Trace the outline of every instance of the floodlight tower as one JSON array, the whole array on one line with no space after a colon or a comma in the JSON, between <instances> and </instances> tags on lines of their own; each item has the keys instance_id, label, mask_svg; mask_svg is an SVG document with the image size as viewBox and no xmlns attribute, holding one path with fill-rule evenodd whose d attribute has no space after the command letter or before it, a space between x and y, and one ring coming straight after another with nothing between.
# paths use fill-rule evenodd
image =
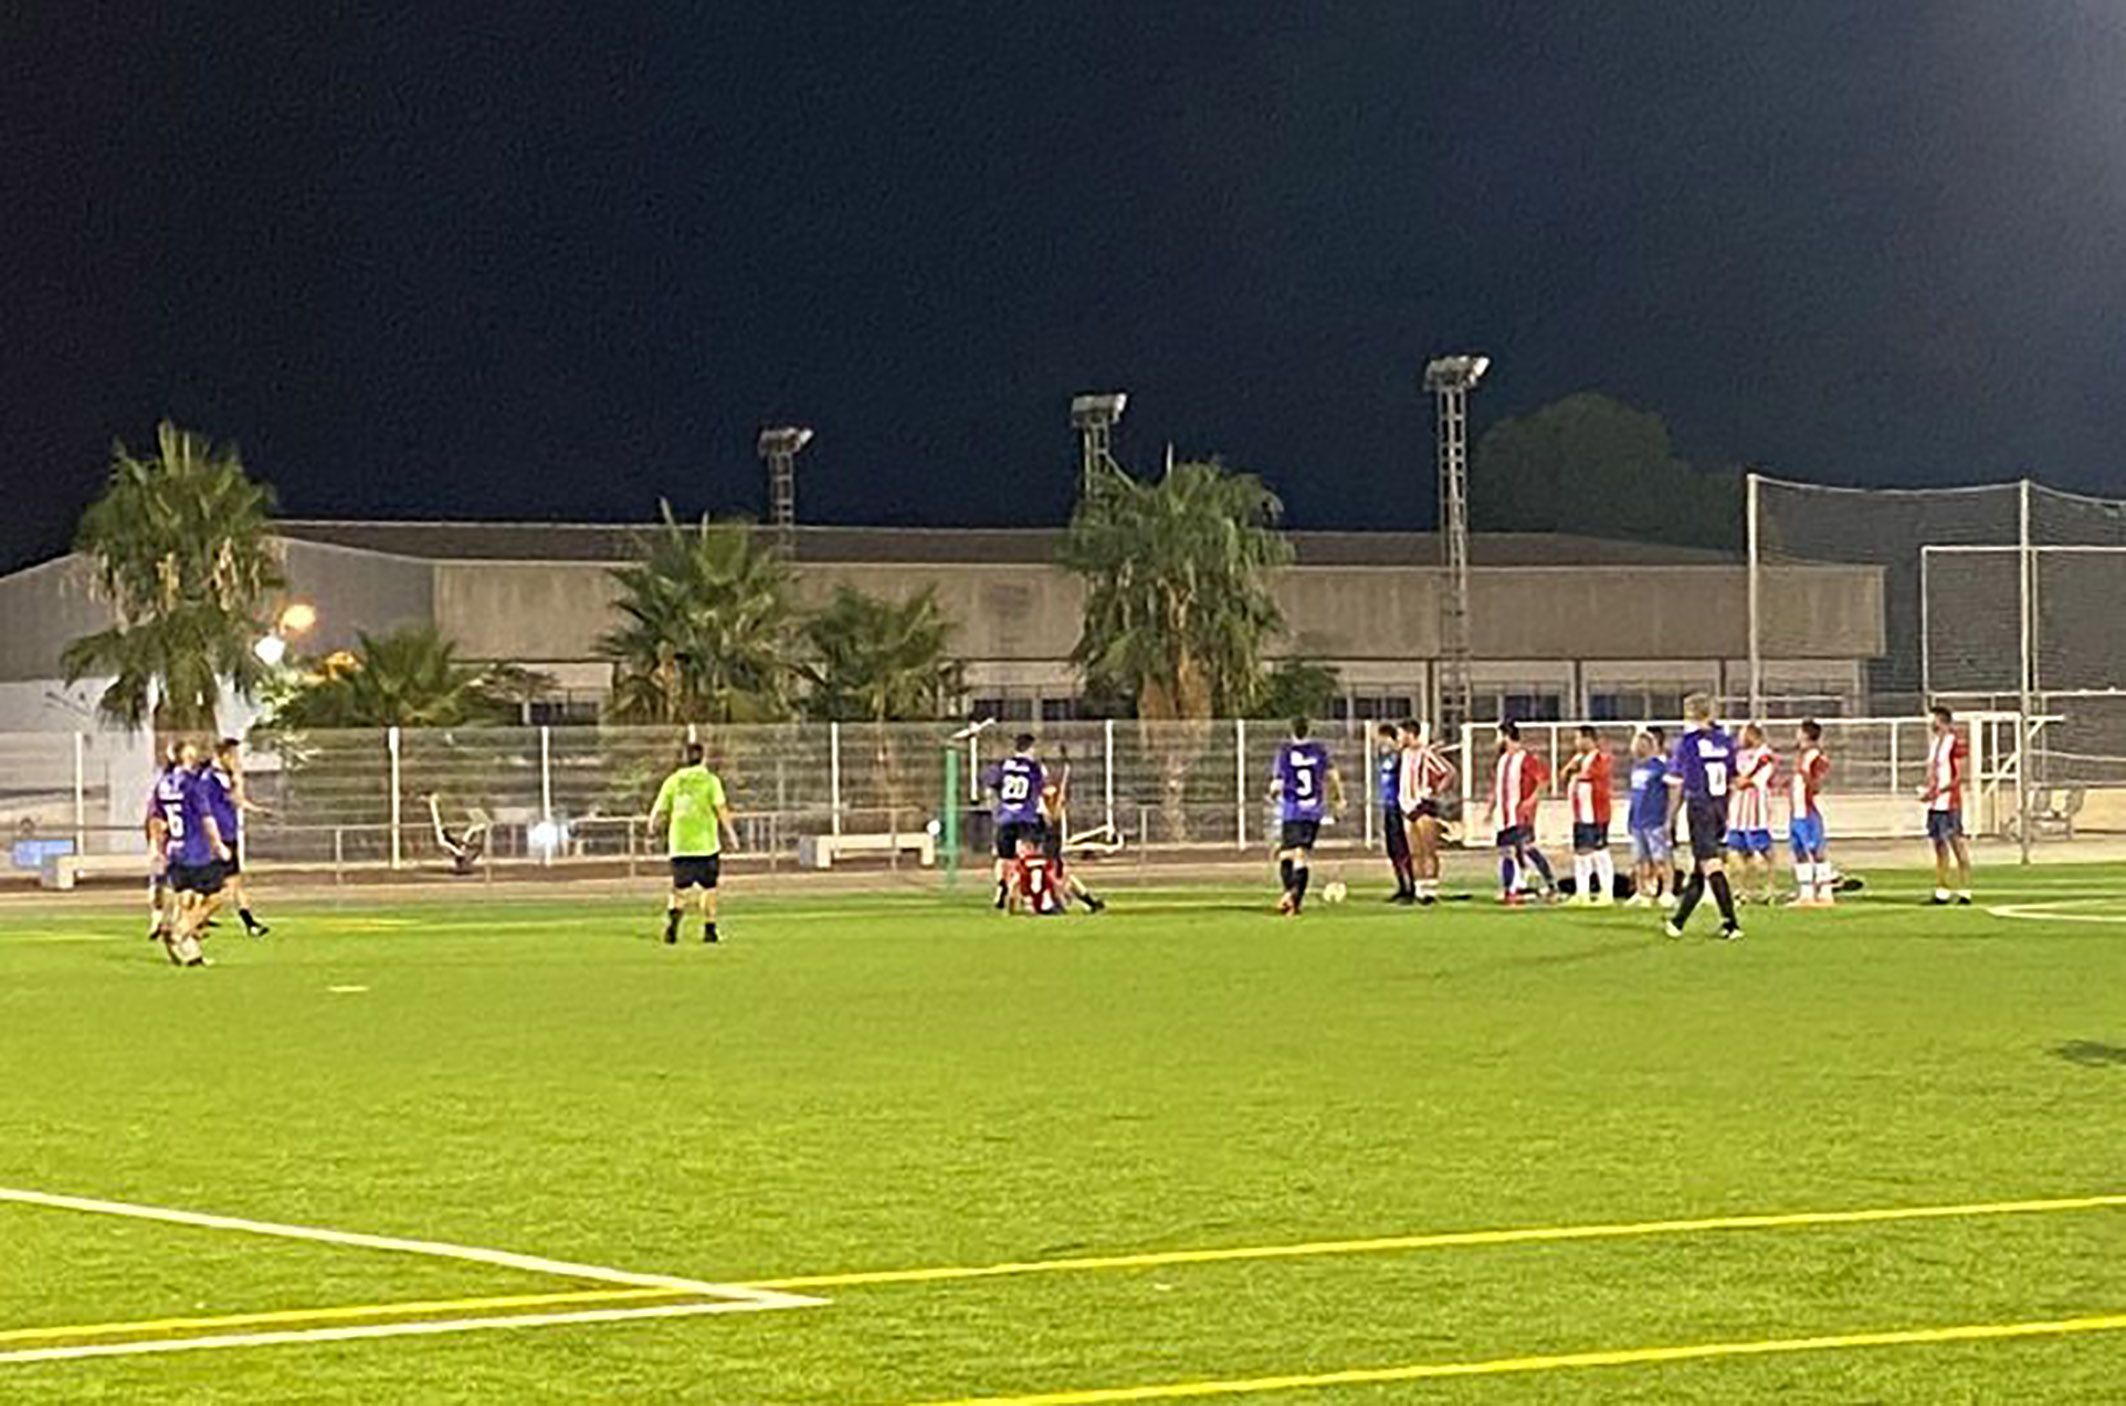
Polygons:
<instances>
[{"instance_id":1,"label":"floodlight tower","mask_svg":"<svg viewBox=\"0 0 2126 1406\"><path fill-rule=\"evenodd\" d=\"M1471 715L1471 664L1472 650L1468 513L1467 398L1491 365L1487 356L1465 354L1434 359L1425 366L1424 385L1435 396L1439 485L1439 518L1445 579L1440 608L1441 659L1437 734L1454 747Z\"/></svg>"},{"instance_id":2,"label":"floodlight tower","mask_svg":"<svg viewBox=\"0 0 2126 1406\"><path fill-rule=\"evenodd\" d=\"M795 459L813 437L812 429L796 426L774 426L762 429L757 442L757 451L768 467L769 489L769 521L774 531L777 551L786 558L794 556L796 517L796 480Z\"/></svg>"},{"instance_id":3,"label":"floodlight tower","mask_svg":"<svg viewBox=\"0 0 2126 1406\"><path fill-rule=\"evenodd\" d=\"M1079 435L1081 451L1081 492L1088 488L1097 471L1103 467L1117 467L1110 451L1112 426L1122 417L1127 401L1126 392L1080 394L1071 401L1071 422Z\"/></svg>"}]
</instances>

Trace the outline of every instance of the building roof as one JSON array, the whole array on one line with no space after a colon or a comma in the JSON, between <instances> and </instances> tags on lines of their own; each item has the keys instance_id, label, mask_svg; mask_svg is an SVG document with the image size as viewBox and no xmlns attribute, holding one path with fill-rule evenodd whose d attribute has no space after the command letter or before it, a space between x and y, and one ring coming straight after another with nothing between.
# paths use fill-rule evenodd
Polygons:
<instances>
[{"instance_id":1,"label":"building roof","mask_svg":"<svg viewBox=\"0 0 2126 1406\"><path fill-rule=\"evenodd\" d=\"M274 526L287 539L432 560L618 562L634 558L638 537L652 525L497 522L391 522L284 520ZM1053 560L1064 534L1058 529L969 529L804 527L796 530L796 558L801 562L848 564L892 563L1011 564ZM1471 537L1471 561L1480 567L1581 566L1732 565L1742 560L1736 553L1560 534L1478 533ZM1441 563L1441 541L1436 533L1370 532L1295 532L1290 535L1300 566L1423 566Z\"/></svg>"}]
</instances>

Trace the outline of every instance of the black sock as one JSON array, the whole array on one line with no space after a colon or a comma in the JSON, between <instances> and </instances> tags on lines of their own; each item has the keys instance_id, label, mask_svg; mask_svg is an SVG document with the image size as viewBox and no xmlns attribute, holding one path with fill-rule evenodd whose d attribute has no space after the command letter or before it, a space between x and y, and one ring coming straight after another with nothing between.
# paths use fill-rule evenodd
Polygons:
<instances>
[{"instance_id":1,"label":"black sock","mask_svg":"<svg viewBox=\"0 0 2126 1406\"><path fill-rule=\"evenodd\" d=\"M681 919L681 912L677 909L668 909L665 931L667 936L676 935Z\"/></svg>"},{"instance_id":2,"label":"black sock","mask_svg":"<svg viewBox=\"0 0 2126 1406\"><path fill-rule=\"evenodd\" d=\"M1725 871L1717 871L1706 877L1722 917L1723 925L1729 927L1737 926L1737 922L1729 879Z\"/></svg>"},{"instance_id":3,"label":"black sock","mask_svg":"<svg viewBox=\"0 0 2126 1406\"><path fill-rule=\"evenodd\" d=\"M1279 867L1283 890L1288 893L1293 892L1295 883L1295 867L1292 860L1286 858L1280 860Z\"/></svg>"},{"instance_id":4,"label":"black sock","mask_svg":"<svg viewBox=\"0 0 2126 1406\"><path fill-rule=\"evenodd\" d=\"M1681 927L1686 923L1703 894L1705 886L1705 875L1694 870L1683 886L1673 920L1676 926Z\"/></svg>"},{"instance_id":5,"label":"black sock","mask_svg":"<svg viewBox=\"0 0 2126 1406\"><path fill-rule=\"evenodd\" d=\"M248 906L238 909L240 919L247 930L256 929L259 925Z\"/></svg>"},{"instance_id":6,"label":"black sock","mask_svg":"<svg viewBox=\"0 0 2126 1406\"><path fill-rule=\"evenodd\" d=\"M1294 890L1295 906L1303 903L1309 883L1310 875L1310 869L1306 867L1295 867L1295 886Z\"/></svg>"}]
</instances>

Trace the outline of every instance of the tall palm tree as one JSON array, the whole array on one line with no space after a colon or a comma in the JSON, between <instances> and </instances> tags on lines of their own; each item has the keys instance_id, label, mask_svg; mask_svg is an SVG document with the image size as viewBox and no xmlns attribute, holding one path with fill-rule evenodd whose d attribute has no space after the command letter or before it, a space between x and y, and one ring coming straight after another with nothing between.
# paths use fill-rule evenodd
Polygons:
<instances>
[{"instance_id":1,"label":"tall palm tree","mask_svg":"<svg viewBox=\"0 0 2126 1406\"><path fill-rule=\"evenodd\" d=\"M504 672L472 666L458 659L455 646L430 625L416 625L381 636L359 635L356 650L323 659L275 710L267 724L275 728L316 729L371 727L448 727L512 721L518 711L506 693L513 681Z\"/></svg>"},{"instance_id":2,"label":"tall palm tree","mask_svg":"<svg viewBox=\"0 0 2126 1406\"><path fill-rule=\"evenodd\" d=\"M661 525L641 538L641 559L610 573L620 589L615 605L624 622L597 642L600 655L614 662L613 714L621 720L639 722L763 722L788 718L795 681L798 637L789 568L762 545L748 523L701 521L682 525L664 503Z\"/></svg>"},{"instance_id":3,"label":"tall palm tree","mask_svg":"<svg viewBox=\"0 0 2126 1406\"><path fill-rule=\"evenodd\" d=\"M1272 573L1292 561L1292 548L1275 527L1282 505L1256 476L1229 471L1216 460L1175 464L1156 482L1143 482L1115 469L1103 469L1090 480L1073 518L1061 556L1062 564L1085 579L1087 591L1082 632L1072 658L1092 684L1134 696L1145 719L1200 719L1244 710L1256 692L1264 646L1283 626L1271 587Z\"/></svg>"},{"instance_id":4,"label":"tall palm tree","mask_svg":"<svg viewBox=\"0 0 2126 1406\"><path fill-rule=\"evenodd\" d=\"M269 598L285 583L270 537L271 490L247 477L237 450L165 422L158 427L156 454L142 459L116 443L106 492L82 515L75 548L90 560L92 591L113 608L114 625L73 641L61 658L69 684L89 675L114 675L98 703L102 713L130 729L151 721L157 730L208 730L215 725L215 706L224 680L248 697L264 673L251 648L264 629Z\"/></svg>"},{"instance_id":5,"label":"tall palm tree","mask_svg":"<svg viewBox=\"0 0 2126 1406\"><path fill-rule=\"evenodd\" d=\"M884 722L926 720L941 717L962 686L963 666L949 655L952 628L931 587L897 604L844 586L837 589L829 604L806 620L804 632L811 656L803 669L811 684L805 710L819 720Z\"/></svg>"}]
</instances>

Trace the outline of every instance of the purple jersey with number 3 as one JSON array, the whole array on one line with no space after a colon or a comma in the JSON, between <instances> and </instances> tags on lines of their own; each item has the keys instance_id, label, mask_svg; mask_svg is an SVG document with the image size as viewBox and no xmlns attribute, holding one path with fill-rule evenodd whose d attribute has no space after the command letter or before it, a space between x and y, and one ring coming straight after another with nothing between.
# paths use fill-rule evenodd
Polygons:
<instances>
[{"instance_id":1,"label":"purple jersey with number 3","mask_svg":"<svg viewBox=\"0 0 2126 1406\"><path fill-rule=\"evenodd\" d=\"M1326 792L1330 761L1326 748L1316 740L1288 741L1280 744L1274 774L1278 785L1281 819L1285 821L1320 821L1326 813Z\"/></svg>"},{"instance_id":2,"label":"purple jersey with number 3","mask_svg":"<svg viewBox=\"0 0 2126 1406\"><path fill-rule=\"evenodd\" d=\"M1676 743L1669 765L1669 784L1681 786L1686 801L1724 800L1728 796L1736 749L1734 739L1715 723L1688 731Z\"/></svg>"}]
</instances>

